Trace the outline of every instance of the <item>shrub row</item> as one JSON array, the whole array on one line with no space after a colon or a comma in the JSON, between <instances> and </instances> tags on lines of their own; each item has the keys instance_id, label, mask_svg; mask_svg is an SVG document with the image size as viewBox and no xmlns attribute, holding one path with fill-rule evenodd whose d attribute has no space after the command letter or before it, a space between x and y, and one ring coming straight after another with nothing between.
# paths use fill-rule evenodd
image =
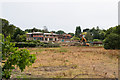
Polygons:
<instances>
[{"instance_id":1,"label":"shrub row","mask_svg":"<svg viewBox=\"0 0 120 80\"><path fill-rule=\"evenodd\" d=\"M45 43L41 42L39 43L27 42L17 42L16 44L15 42L15 47L23 48L24 47L59 47L59 44L57 43L53 43L55 44L51 43Z\"/></svg>"}]
</instances>

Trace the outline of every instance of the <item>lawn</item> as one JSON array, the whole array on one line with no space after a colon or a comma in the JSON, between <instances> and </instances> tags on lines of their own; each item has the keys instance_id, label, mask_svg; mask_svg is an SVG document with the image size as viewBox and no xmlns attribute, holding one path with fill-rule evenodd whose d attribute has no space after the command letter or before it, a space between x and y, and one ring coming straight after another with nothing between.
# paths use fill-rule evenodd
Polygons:
<instances>
[{"instance_id":1,"label":"lawn","mask_svg":"<svg viewBox=\"0 0 120 80\"><path fill-rule=\"evenodd\" d=\"M30 52L32 54L36 54L37 59L36 59L35 63L31 66L30 67L26 67L26 68L22 73L17 67L12 73L12 78L105 78L111 78L118 77L118 56L119 50L105 50L104 48L100 47L85 47L69 46L65 46L67 47L49 48L27 48Z\"/></svg>"}]
</instances>

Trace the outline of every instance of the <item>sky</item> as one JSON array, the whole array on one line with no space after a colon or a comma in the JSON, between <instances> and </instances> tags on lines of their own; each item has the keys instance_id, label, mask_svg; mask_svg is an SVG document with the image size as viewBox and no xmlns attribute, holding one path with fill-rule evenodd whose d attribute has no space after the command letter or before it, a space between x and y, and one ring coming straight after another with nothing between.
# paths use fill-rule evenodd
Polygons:
<instances>
[{"instance_id":1,"label":"sky","mask_svg":"<svg viewBox=\"0 0 120 80\"><path fill-rule=\"evenodd\" d=\"M107 29L114 26L118 25L118 1L120 0L38 0L31 0L27 1L21 0L16 1L14 0L1 0L0 5L0 14L1 18L3 18L9 21L11 25L12 24L13 24L23 30L27 29L31 29L34 27L39 29L43 29L43 26L46 26L48 29L50 31L55 30L53 31L63 30L68 33L69 32L73 32L74 34L76 26L81 26L81 29L90 28L90 29L94 27L99 26L100 29Z\"/></svg>"}]
</instances>

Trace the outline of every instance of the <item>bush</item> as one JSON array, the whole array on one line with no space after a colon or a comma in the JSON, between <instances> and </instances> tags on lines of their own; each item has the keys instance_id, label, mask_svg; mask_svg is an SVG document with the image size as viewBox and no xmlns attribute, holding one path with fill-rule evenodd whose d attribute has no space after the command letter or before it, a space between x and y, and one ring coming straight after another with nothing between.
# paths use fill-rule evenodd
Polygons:
<instances>
[{"instance_id":1,"label":"bush","mask_svg":"<svg viewBox=\"0 0 120 80\"><path fill-rule=\"evenodd\" d=\"M94 39L93 42L99 42L101 40L97 39Z\"/></svg>"},{"instance_id":2,"label":"bush","mask_svg":"<svg viewBox=\"0 0 120 80\"><path fill-rule=\"evenodd\" d=\"M23 48L24 47L59 47L59 44L57 43L53 43L55 44L51 43L45 43L36 41L32 42L34 41L28 41L26 42L15 42L15 47Z\"/></svg>"},{"instance_id":3,"label":"bush","mask_svg":"<svg viewBox=\"0 0 120 80\"><path fill-rule=\"evenodd\" d=\"M107 36L104 41L104 48L107 49L120 49L120 44L119 46L120 42L120 36L119 35L114 33L109 33L111 34Z\"/></svg>"},{"instance_id":4,"label":"bush","mask_svg":"<svg viewBox=\"0 0 120 80\"><path fill-rule=\"evenodd\" d=\"M15 47L23 48L24 47L36 47L36 44L34 43L22 42L17 42L19 43L15 43Z\"/></svg>"},{"instance_id":5,"label":"bush","mask_svg":"<svg viewBox=\"0 0 120 80\"><path fill-rule=\"evenodd\" d=\"M4 65L3 63L1 67L2 69L2 79L8 80L11 76L13 68L14 70L16 66L17 67L20 67L18 68L22 71L21 72L28 66L28 67L34 63L36 58L35 55L36 54L30 54L29 50L25 49L17 49L19 48L15 47L15 44L10 42L11 38L10 36L7 36L5 39L4 36L2 36L2 41L1 39L0 43L2 43L2 62L4 62ZM26 45L24 43L21 43L22 46L23 44Z\"/></svg>"},{"instance_id":6,"label":"bush","mask_svg":"<svg viewBox=\"0 0 120 80\"><path fill-rule=\"evenodd\" d=\"M73 36L71 39L72 40L80 40L80 38L78 37Z\"/></svg>"}]
</instances>

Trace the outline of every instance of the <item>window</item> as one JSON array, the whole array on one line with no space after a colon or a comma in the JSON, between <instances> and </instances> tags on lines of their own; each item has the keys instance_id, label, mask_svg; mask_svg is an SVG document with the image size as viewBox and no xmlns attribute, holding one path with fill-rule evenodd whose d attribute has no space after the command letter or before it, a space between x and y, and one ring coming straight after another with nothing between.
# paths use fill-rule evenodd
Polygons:
<instances>
[{"instance_id":1,"label":"window","mask_svg":"<svg viewBox=\"0 0 120 80\"><path fill-rule=\"evenodd\" d=\"M56 41L57 41L56 37L55 40Z\"/></svg>"},{"instance_id":2,"label":"window","mask_svg":"<svg viewBox=\"0 0 120 80\"><path fill-rule=\"evenodd\" d=\"M45 38L45 41L47 41L47 38Z\"/></svg>"},{"instance_id":3,"label":"window","mask_svg":"<svg viewBox=\"0 0 120 80\"><path fill-rule=\"evenodd\" d=\"M50 41L54 40L52 39L54 38L49 38Z\"/></svg>"}]
</instances>

